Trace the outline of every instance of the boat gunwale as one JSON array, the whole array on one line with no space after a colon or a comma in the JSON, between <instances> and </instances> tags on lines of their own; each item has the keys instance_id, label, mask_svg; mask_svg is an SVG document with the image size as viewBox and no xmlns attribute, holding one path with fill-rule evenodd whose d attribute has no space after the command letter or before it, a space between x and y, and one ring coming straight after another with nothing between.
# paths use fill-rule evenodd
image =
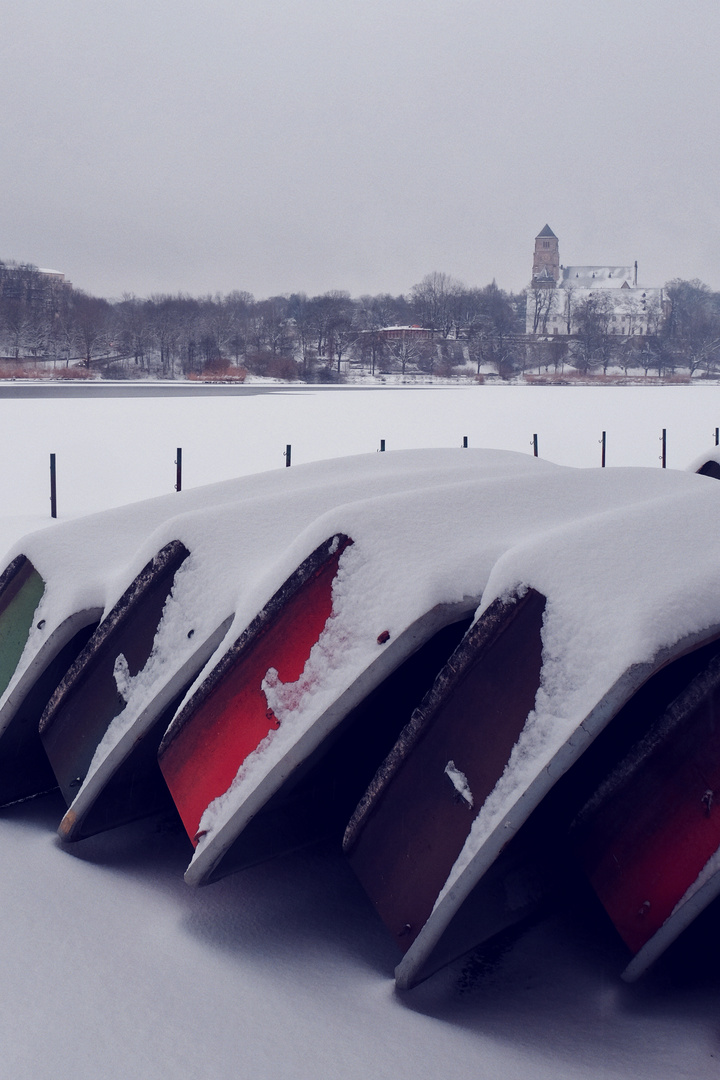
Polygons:
<instances>
[{"instance_id":1,"label":"boat gunwale","mask_svg":"<svg viewBox=\"0 0 720 1080\"><path fill-rule=\"evenodd\" d=\"M344 533L334 533L312 551L275 592L222 656L178 712L165 732L157 752L160 761L195 714L206 702L235 666L269 628L282 609L323 566L329 557L339 551L341 555L354 541Z\"/></svg>"},{"instance_id":2,"label":"boat gunwale","mask_svg":"<svg viewBox=\"0 0 720 1080\"><path fill-rule=\"evenodd\" d=\"M158 576L171 569L174 575L185 560L190 556L190 552L180 540L174 540L165 545L145 565L108 613L100 622L90 639L75 660L56 689L44 711L39 723L39 731L42 736L48 732L69 698L86 673L87 667L98 655L111 635L121 628L144 598L148 590L155 582Z\"/></svg>"}]
</instances>

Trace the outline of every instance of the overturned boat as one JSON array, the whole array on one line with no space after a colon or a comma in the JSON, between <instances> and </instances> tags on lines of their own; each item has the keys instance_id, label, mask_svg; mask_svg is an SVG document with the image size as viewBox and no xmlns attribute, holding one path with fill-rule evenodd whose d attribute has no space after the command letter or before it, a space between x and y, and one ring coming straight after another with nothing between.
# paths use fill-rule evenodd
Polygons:
<instances>
[{"instance_id":1,"label":"overturned boat","mask_svg":"<svg viewBox=\"0 0 720 1080\"><path fill-rule=\"evenodd\" d=\"M41 722L42 741L69 807L59 829L64 840L75 840L153 810L167 795L155 761L159 740L193 679L222 642L238 610L252 610L258 603L258 583L316 515L352 496L366 496L382 487L389 492L462 479L477 472L477 462L466 455L418 454L355 458L349 463L326 462L235 482L232 501L177 515L154 531L136 554L133 563L150 557L134 579L130 574L121 593L49 702ZM522 461L508 462L492 456L484 464L489 475L528 468ZM203 492L195 492L196 505Z\"/></svg>"},{"instance_id":2,"label":"overturned boat","mask_svg":"<svg viewBox=\"0 0 720 1080\"><path fill-rule=\"evenodd\" d=\"M720 526L720 502L708 478L654 469L576 470L500 452L460 450L371 455L248 478L211 493L198 491L187 511L153 519L139 508L132 545L122 546L110 517L77 536L93 559L87 581L60 546L38 542L10 555L22 557L4 581L7 648L9 680L0 703L0 715L19 685L31 690L43 646L41 621L57 628L79 611L92 611L98 624L44 710L42 740L69 805L60 836L75 840L154 808L164 796L163 775L195 849L185 879L198 885L323 832L330 820L340 835L359 798L345 841L349 857L404 954L396 973L399 986L410 986L459 952L463 919L484 939L530 913L547 884L541 846L529 829L531 815L596 746L604 750L562 809L570 815L628 750L627 741L604 739L624 716L635 740L645 735L641 694L652 694L658 716L697 673L720 637L720 581L713 541Z\"/></svg>"},{"instance_id":3,"label":"overturned boat","mask_svg":"<svg viewBox=\"0 0 720 1080\"><path fill-rule=\"evenodd\" d=\"M224 482L148 500L55 525L27 535L9 552L0 580L0 805L24 798L57 785L38 736L38 723L56 688L79 657L102 618L117 603L116 581L131 581L149 558L142 544L161 524L201 507L204 513L235 500L240 491L247 492L255 478Z\"/></svg>"},{"instance_id":4,"label":"overturned boat","mask_svg":"<svg viewBox=\"0 0 720 1080\"><path fill-rule=\"evenodd\" d=\"M502 860L523 849L524 826L552 789L624 709L620 733L599 743L603 755L593 763L602 777L611 768L631 729L636 734L651 721L645 708L633 709L633 699L643 690L664 708L692 674L686 656L701 665L720 639L720 582L712 542L718 512L709 489L696 481L668 496L573 523L508 551L497 563L489 581L480 615L384 762L349 824L344 843L350 862L404 954L395 972L400 988L413 986L452 955L453 922L468 902L493 914L476 927L481 937L497 932L525 914L538 890L534 883L515 902L482 902L483 893L497 896L497 879L508 881ZM587 775L565 785L565 815L592 790ZM638 543L649 525L669 563ZM599 535L609 537L604 552L596 552Z\"/></svg>"},{"instance_id":5,"label":"overturned boat","mask_svg":"<svg viewBox=\"0 0 720 1080\"><path fill-rule=\"evenodd\" d=\"M572 825L573 848L595 891L633 957L622 975L629 982L639 977L720 892L720 730L720 641L705 651L703 666L598 788Z\"/></svg>"},{"instance_id":6,"label":"overturned boat","mask_svg":"<svg viewBox=\"0 0 720 1080\"><path fill-rule=\"evenodd\" d=\"M161 767L196 849L185 878L191 884L204 884L242 863L243 834L262 811L272 806L342 732L370 693L380 693L384 682L441 629L468 618L484 598L500 567L525 546L529 519L535 523L540 551L551 550L569 531L582 529L581 551L606 516L640 521L650 504L694 497L717 509L703 479L638 470L573 470L557 468L530 476L485 477L343 505L317 519L294 547L308 552L292 574L267 594L259 614L248 622L219 659L208 665L163 739L159 752ZM489 799L517 742L522 742L541 682L547 674L544 652L513 729L506 729L504 755L487 793ZM318 557L326 568L323 617L303 625L301 584ZM547 617L535 613L536 654L545 635ZM521 575L504 593L519 596L530 588ZM284 657L292 653L298 663L283 674ZM639 677L638 685L652 674L652 666ZM547 593L536 587L544 605ZM521 649L512 663L522 664ZM574 583L572 566L565 574Z\"/></svg>"}]
</instances>

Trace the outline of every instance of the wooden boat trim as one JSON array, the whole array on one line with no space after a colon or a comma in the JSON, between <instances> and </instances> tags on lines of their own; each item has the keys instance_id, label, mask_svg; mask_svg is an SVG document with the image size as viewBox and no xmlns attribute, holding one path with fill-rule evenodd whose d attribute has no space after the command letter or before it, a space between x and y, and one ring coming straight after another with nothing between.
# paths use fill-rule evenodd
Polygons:
<instances>
[{"instance_id":1,"label":"wooden boat trim","mask_svg":"<svg viewBox=\"0 0 720 1080\"><path fill-rule=\"evenodd\" d=\"M32 565L25 555L21 554L13 559L6 567L0 576L0 601L2 601L2 597L5 592L21 570L27 564Z\"/></svg>"}]
</instances>

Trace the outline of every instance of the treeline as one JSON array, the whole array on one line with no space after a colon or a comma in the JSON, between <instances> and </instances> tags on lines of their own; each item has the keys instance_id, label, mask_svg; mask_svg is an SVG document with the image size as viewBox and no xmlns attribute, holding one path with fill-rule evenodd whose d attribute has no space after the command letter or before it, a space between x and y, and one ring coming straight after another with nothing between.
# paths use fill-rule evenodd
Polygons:
<instances>
[{"instance_id":1,"label":"treeline","mask_svg":"<svg viewBox=\"0 0 720 1080\"><path fill-rule=\"evenodd\" d=\"M458 362L479 365L501 354L510 340L523 334L525 296L508 294L493 284L481 289L468 289L445 274L430 274L406 296L379 295L354 298L337 290L313 297L300 293L257 300L247 292L201 297L162 294L143 299L127 295L115 302L90 296L30 266L0 263L0 356L7 361L31 360L81 366L115 376L145 374L166 377L219 373L241 368L258 375L313 381L338 379L350 361L372 372L447 369ZM408 337L393 341L377 331L389 326L430 326L438 332L431 341ZM451 341L464 343L460 348L447 345Z\"/></svg>"},{"instance_id":2,"label":"treeline","mask_svg":"<svg viewBox=\"0 0 720 1080\"><path fill-rule=\"evenodd\" d=\"M376 375L389 372L443 374L492 372L505 378L528 369L562 371L568 366L584 373L616 366L667 375L681 369L713 375L720 371L720 296L698 281L671 281L666 289L666 302L650 335L617 339L598 304L571 336L542 340L525 334L526 295L509 293L492 283L482 288L469 288L446 274L430 273L404 296L378 295L355 298L336 290L314 297L299 293L258 300L246 292L200 297L159 294L143 299L128 295L114 302L94 297L33 266L0 261L0 360L5 368L33 364L100 373L109 377L197 377L207 373L221 377L242 377L244 373L310 382L340 380L348 367ZM383 333L388 327L432 328L433 334Z\"/></svg>"}]
</instances>

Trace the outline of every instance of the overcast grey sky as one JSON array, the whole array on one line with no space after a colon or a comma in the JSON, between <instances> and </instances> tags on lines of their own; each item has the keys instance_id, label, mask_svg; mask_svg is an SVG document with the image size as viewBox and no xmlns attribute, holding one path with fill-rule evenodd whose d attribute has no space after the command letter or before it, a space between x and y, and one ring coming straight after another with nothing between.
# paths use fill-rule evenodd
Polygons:
<instances>
[{"instance_id":1,"label":"overcast grey sky","mask_svg":"<svg viewBox=\"0 0 720 1080\"><path fill-rule=\"evenodd\" d=\"M0 116L0 256L61 270L78 286L99 295L185 291L196 294L244 288L259 297L291 291L406 292L429 271L441 270L475 286L494 278L505 288L521 289L529 280L533 238L547 221L558 235L563 263L639 262L641 284L660 284L674 276L695 276L720 289L720 62L720 4L715 0L689 0L685 6L657 0L225 0L0 0L0 65L4 98Z\"/></svg>"}]
</instances>

